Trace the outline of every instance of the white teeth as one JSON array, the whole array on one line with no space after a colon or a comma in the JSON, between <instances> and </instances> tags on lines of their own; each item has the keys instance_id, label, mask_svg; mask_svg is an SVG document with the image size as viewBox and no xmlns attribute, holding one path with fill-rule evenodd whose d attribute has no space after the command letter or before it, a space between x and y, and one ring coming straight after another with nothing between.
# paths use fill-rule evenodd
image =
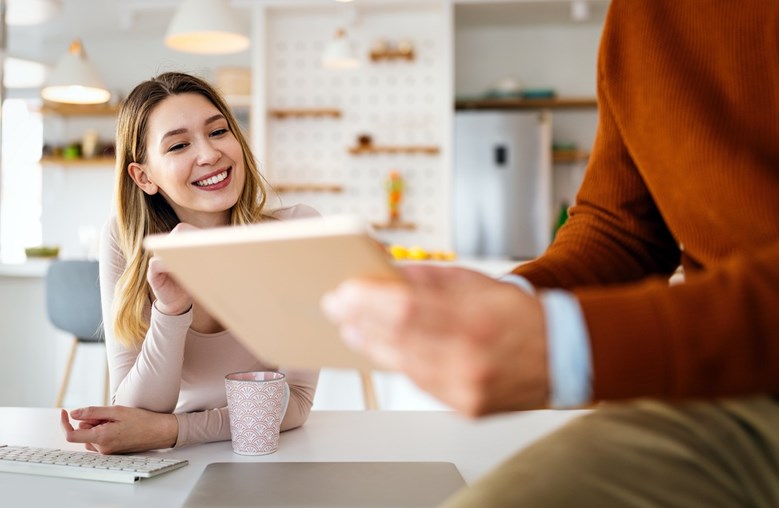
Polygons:
<instances>
[{"instance_id":1,"label":"white teeth","mask_svg":"<svg viewBox=\"0 0 779 508\"><path fill-rule=\"evenodd\" d=\"M227 177L228 171L226 170L218 174L207 179L195 182L195 185L203 187L213 185L218 183L222 181Z\"/></svg>"}]
</instances>

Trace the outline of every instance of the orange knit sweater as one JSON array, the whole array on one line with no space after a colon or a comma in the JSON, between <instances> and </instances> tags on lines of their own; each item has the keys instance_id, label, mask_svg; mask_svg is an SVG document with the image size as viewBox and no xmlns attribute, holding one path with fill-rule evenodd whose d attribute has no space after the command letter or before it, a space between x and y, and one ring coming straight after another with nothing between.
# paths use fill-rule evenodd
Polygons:
<instances>
[{"instance_id":1,"label":"orange knit sweater","mask_svg":"<svg viewBox=\"0 0 779 508\"><path fill-rule=\"evenodd\" d=\"M642 396L705 397L779 392L779 2L763 0L613 0L604 30L599 57L599 125L592 156L570 217L542 258L515 270L538 286L571 288L581 303L591 341L595 399L616 399ZM667 277L681 261L685 269L686 283L669 287Z\"/></svg>"}]
</instances>

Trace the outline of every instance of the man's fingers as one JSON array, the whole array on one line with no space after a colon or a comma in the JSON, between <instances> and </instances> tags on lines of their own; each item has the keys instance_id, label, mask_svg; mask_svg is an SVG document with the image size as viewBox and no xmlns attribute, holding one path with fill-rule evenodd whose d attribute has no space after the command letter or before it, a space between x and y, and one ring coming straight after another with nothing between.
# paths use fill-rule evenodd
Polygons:
<instances>
[{"instance_id":1,"label":"man's fingers","mask_svg":"<svg viewBox=\"0 0 779 508\"><path fill-rule=\"evenodd\" d=\"M379 324L395 322L406 307L404 303L409 297L405 284L394 282L382 282L357 279L353 279L342 283L334 290L326 294L322 300L322 309L329 318L337 323L347 323L356 324L363 320L377 321Z\"/></svg>"}]
</instances>

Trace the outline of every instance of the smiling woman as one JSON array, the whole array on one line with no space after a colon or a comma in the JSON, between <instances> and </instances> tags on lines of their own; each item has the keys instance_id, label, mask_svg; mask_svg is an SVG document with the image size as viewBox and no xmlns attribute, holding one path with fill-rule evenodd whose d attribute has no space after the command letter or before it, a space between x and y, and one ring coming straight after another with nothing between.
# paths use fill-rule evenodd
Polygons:
<instances>
[{"instance_id":1,"label":"smiling woman","mask_svg":"<svg viewBox=\"0 0 779 508\"><path fill-rule=\"evenodd\" d=\"M112 424L91 430L95 420L78 411L70 413L81 422L76 431L63 419L68 440L86 443L87 447L105 453L136 451L231 439L223 376L233 371L284 370L247 352L229 331L170 276L157 257L142 248L143 237L156 233L176 234L186 229L245 224L317 215L311 207L298 206L272 211L265 210L265 186L253 154L231 111L220 94L209 83L189 74L169 71L136 86L121 105L117 121L116 152L116 214L105 227L100 245L100 284L113 406L102 409L98 418ZM303 425L311 408L318 377L318 370L285 370L290 391L288 410L280 423L282 431ZM156 436L153 442L145 441L143 436ZM143 430L127 434L127 429ZM202 266L207 270L219 267Z\"/></svg>"}]
</instances>

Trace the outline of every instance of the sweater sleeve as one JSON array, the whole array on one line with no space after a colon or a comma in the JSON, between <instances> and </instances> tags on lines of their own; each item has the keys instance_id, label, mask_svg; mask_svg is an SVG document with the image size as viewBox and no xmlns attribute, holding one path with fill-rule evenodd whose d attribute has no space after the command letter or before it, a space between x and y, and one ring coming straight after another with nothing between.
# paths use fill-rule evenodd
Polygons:
<instances>
[{"instance_id":1,"label":"sweater sleeve","mask_svg":"<svg viewBox=\"0 0 779 508\"><path fill-rule=\"evenodd\" d=\"M125 265L125 260L119 250L115 232L115 221L111 220L104 229L101 244L100 266L101 302L103 311L106 346L113 403L159 412L172 413L178 400L186 335L192 319L192 311L180 316L167 316L154 309L150 311L151 318L149 330L141 346L137 347L124 345L118 342L114 330L113 315L114 289Z\"/></svg>"},{"instance_id":2,"label":"sweater sleeve","mask_svg":"<svg viewBox=\"0 0 779 508\"><path fill-rule=\"evenodd\" d=\"M667 278L671 275L680 262L679 246L668 231L651 195L624 144L602 88L599 85L599 123L592 154L574 205L570 208L569 217L543 256L531 262L518 266L513 272L526 278L536 287L574 288L584 286L621 283L639 280L651 274L661 274Z\"/></svg>"},{"instance_id":3,"label":"sweater sleeve","mask_svg":"<svg viewBox=\"0 0 779 508\"><path fill-rule=\"evenodd\" d=\"M664 280L653 280L636 284L602 289L586 289L575 292L584 313L591 340L595 398L608 399L642 396L689 397L718 397L779 392L779 289L779 239L753 253L737 255L719 266L687 278L686 283L670 286Z\"/></svg>"}]
</instances>

